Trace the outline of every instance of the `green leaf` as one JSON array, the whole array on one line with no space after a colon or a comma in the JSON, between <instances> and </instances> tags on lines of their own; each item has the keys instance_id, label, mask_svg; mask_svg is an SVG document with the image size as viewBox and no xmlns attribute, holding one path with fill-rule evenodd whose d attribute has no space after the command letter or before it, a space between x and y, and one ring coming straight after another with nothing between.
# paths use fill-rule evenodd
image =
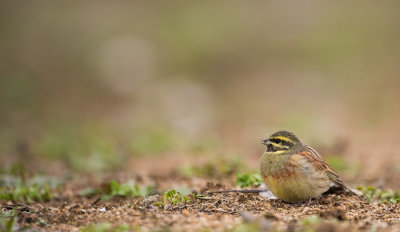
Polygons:
<instances>
[{"instance_id":1,"label":"green leaf","mask_svg":"<svg viewBox=\"0 0 400 232\"><path fill-rule=\"evenodd\" d=\"M98 189L90 188L92 187L88 187L84 189L78 191L78 195L81 196L86 196L96 194L100 192Z\"/></svg>"},{"instance_id":2,"label":"green leaf","mask_svg":"<svg viewBox=\"0 0 400 232\"><path fill-rule=\"evenodd\" d=\"M240 187L244 187L257 186L263 183L263 181L260 174L259 173L255 173L249 174L250 173L244 174L240 173L242 172L237 172L236 175L236 185Z\"/></svg>"}]
</instances>

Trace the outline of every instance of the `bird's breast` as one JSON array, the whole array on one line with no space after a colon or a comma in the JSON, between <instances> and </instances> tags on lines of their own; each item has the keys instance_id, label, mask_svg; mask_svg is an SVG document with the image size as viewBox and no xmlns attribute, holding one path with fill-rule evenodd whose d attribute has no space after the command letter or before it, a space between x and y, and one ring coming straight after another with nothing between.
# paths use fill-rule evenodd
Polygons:
<instances>
[{"instance_id":1,"label":"bird's breast","mask_svg":"<svg viewBox=\"0 0 400 232\"><path fill-rule=\"evenodd\" d=\"M279 177L281 175L285 176L287 175L294 174L295 170L293 165L289 162L290 156L291 155L275 154L270 154L266 152L267 153L264 153L261 159L261 164L260 169L262 177L263 176L275 176Z\"/></svg>"}]
</instances>

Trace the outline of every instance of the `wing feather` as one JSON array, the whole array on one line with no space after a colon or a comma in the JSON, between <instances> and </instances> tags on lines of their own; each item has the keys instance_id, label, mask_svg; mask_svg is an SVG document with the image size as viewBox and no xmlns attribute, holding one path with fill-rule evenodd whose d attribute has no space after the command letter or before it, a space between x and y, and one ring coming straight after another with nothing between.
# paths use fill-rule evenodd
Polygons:
<instances>
[{"instance_id":1,"label":"wing feather","mask_svg":"<svg viewBox=\"0 0 400 232\"><path fill-rule=\"evenodd\" d=\"M343 183L343 182L337 172L332 168L323 160L321 156L316 150L311 147L306 145L303 150L300 154L302 155L318 170L325 173L332 182L338 186L346 188Z\"/></svg>"}]
</instances>

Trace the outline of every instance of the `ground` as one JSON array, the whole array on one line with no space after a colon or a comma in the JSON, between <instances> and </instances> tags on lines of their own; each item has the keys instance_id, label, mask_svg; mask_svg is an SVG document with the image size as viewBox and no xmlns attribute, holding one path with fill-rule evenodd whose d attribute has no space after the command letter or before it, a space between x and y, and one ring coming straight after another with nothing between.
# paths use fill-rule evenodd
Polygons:
<instances>
[{"instance_id":1,"label":"ground","mask_svg":"<svg viewBox=\"0 0 400 232\"><path fill-rule=\"evenodd\" d=\"M400 231L400 203L369 201L365 196L357 196L345 193L330 193L308 203L294 204L285 203L277 199L269 199L262 196L258 193L223 193L207 194L208 191L226 189L238 189L234 182L234 175L218 176L205 176L199 177L181 175L178 170L170 169L167 173L153 174L125 174L117 177L121 183L126 183L128 179L133 179L138 186L154 186L152 193L145 197L126 196L121 185L118 190L120 195L116 194L108 198L103 198L109 191L109 180L116 177L115 175L100 178L77 176L70 178L63 184L55 190L55 197L48 201L26 203L28 202L0 201L3 214L14 210L17 214L18 225L13 229L34 228L40 231L193 231L377 231ZM163 191L167 189L176 189L181 192L193 193L188 195L180 194L167 198ZM140 163L146 168L146 159Z\"/></svg>"}]
</instances>

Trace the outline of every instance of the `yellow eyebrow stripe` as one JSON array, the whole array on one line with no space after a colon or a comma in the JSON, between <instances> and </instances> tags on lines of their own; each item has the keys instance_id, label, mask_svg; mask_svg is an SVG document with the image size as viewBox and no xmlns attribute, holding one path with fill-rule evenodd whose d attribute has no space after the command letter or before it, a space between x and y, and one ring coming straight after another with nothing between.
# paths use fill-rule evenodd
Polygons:
<instances>
[{"instance_id":1,"label":"yellow eyebrow stripe","mask_svg":"<svg viewBox=\"0 0 400 232\"><path fill-rule=\"evenodd\" d=\"M278 139L283 140L288 142L293 143L293 141L286 137L281 136L277 136L275 137L271 137L271 139Z\"/></svg>"}]
</instances>

